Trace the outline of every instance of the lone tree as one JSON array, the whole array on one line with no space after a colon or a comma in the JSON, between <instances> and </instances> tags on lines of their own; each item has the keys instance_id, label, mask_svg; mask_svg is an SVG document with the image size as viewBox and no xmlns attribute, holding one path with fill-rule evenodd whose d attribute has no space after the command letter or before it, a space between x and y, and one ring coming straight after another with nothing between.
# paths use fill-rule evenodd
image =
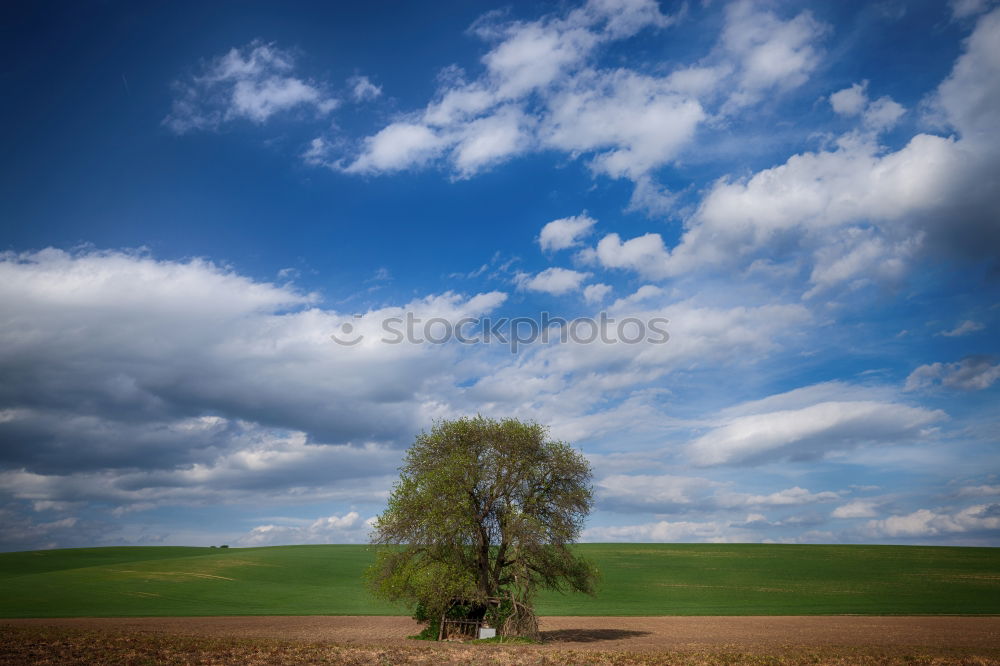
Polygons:
<instances>
[{"instance_id":1,"label":"lone tree","mask_svg":"<svg viewBox=\"0 0 1000 666\"><path fill-rule=\"evenodd\" d=\"M469 606L489 607L487 618L501 635L538 637L537 621L533 609L534 594L541 589L592 593L598 572L589 562L576 556L568 547L577 539L592 505L591 468L583 456L566 443L549 440L545 426L513 419L496 420L479 416L439 422L428 432L421 433L408 451L386 510L375 522L370 541L379 547L376 560L366 573L373 593L388 600L405 602L415 609L415 619L430 623L424 634L436 639L438 619L458 600Z\"/></svg>"}]
</instances>

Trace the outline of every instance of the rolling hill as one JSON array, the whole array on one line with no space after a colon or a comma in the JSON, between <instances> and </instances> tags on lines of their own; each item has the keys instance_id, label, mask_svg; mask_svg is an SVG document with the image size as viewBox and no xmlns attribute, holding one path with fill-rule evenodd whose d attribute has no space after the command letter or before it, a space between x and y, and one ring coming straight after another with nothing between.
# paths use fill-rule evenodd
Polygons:
<instances>
[{"instance_id":1,"label":"rolling hill","mask_svg":"<svg viewBox=\"0 0 1000 666\"><path fill-rule=\"evenodd\" d=\"M904 546L653 544L581 544L578 549L597 564L604 576L597 597L546 593L539 598L540 615L637 615L1000 614L1000 549ZM50 550L0 554L0 617L278 615L406 615L406 609L372 599L363 586L362 573L372 555L365 545L314 545L258 548L124 547Z\"/></svg>"}]
</instances>

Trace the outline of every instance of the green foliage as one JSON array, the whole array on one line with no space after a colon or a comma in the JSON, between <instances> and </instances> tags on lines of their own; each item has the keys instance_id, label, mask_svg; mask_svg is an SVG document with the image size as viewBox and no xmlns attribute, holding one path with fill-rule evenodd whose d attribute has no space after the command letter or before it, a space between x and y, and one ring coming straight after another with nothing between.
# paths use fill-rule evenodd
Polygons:
<instances>
[{"instance_id":1,"label":"green foliage","mask_svg":"<svg viewBox=\"0 0 1000 666\"><path fill-rule=\"evenodd\" d=\"M592 504L591 469L582 455L566 443L549 440L545 428L535 422L478 417L438 422L431 431L420 434L408 452L387 508L375 524L371 542L381 547L367 576L369 588L380 598L423 607L427 613L441 615L455 598L483 604L491 597L510 597L513 608L529 609L538 590L594 592L597 569L568 547L578 538Z\"/></svg>"},{"instance_id":2,"label":"green foliage","mask_svg":"<svg viewBox=\"0 0 1000 666\"><path fill-rule=\"evenodd\" d=\"M507 620L512 614L514 610L513 604L509 598L504 598L500 604L495 606L491 605L487 610L484 617L485 621L492 627L496 628L503 627Z\"/></svg>"}]
</instances>

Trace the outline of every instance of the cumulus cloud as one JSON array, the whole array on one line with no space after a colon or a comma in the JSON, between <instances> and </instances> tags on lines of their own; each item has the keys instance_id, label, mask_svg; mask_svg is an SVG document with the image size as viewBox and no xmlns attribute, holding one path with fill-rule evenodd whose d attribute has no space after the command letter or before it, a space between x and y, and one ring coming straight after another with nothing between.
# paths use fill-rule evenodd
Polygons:
<instances>
[{"instance_id":1,"label":"cumulus cloud","mask_svg":"<svg viewBox=\"0 0 1000 666\"><path fill-rule=\"evenodd\" d=\"M457 67L446 68L436 95L423 110L402 114L392 123L361 141L355 155L315 159L315 150L307 154L308 161L352 173L381 173L435 165L450 169L454 178L468 178L524 152L556 149L573 157L586 156L592 173L632 180L636 189L629 208L659 214L672 207L673 196L654 182L650 172L671 162L693 138L696 128L709 117L700 98L712 94L732 67L714 66L685 66L659 77L627 68L603 69L594 66L594 55L603 46L631 37L642 30L666 28L675 22L650 0L591 0L578 8L530 21L507 21L497 13L488 14L475 23L471 31L492 46L481 59L484 70L471 80ZM758 89L763 85L764 53L776 50L783 37L768 43L768 29L781 30L785 23L776 18L760 30L761 42L754 54L737 48L726 53L745 62L747 75ZM385 153L401 138L420 147Z\"/></svg>"},{"instance_id":2,"label":"cumulus cloud","mask_svg":"<svg viewBox=\"0 0 1000 666\"><path fill-rule=\"evenodd\" d=\"M556 251L580 245L580 239L590 234L597 221L585 214L554 220L546 224L542 229L538 238L538 243L543 251Z\"/></svg>"},{"instance_id":3,"label":"cumulus cloud","mask_svg":"<svg viewBox=\"0 0 1000 666\"><path fill-rule=\"evenodd\" d=\"M335 515L319 518L306 525L292 525L270 524L258 525L236 540L236 545L244 547L254 547L290 544L358 543L367 541L367 535L374 518L362 521L357 511L351 511L341 516Z\"/></svg>"},{"instance_id":4,"label":"cumulus cloud","mask_svg":"<svg viewBox=\"0 0 1000 666\"><path fill-rule=\"evenodd\" d=\"M170 457L150 460L84 459L78 467L47 464L44 455L35 460L10 461L4 465L15 468L0 472L4 493L14 499L30 502L40 510L61 510L82 508L88 504L115 506L118 513L172 505L198 506L266 501L277 503L329 500L381 502L400 457L399 451L380 445L334 445L310 442L305 433L280 433L244 423L236 433L210 451L199 450L199 441L178 442ZM144 441L132 445L141 453Z\"/></svg>"},{"instance_id":5,"label":"cumulus cloud","mask_svg":"<svg viewBox=\"0 0 1000 666\"><path fill-rule=\"evenodd\" d=\"M877 514L878 503L870 500L854 500L838 507L831 513L831 517L841 519L868 518L874 518Z\"/></svg>"},{"instance_id":6,"label":"cumulus cloud","mask_svg":"<svg viewBox=\"0 0 1000 666\"><path fill-rule=\"evenodd\" d=\"M863 115L864 124L869 128L878 131L886 130L892 128L905 113L907 109L886 95L870 103L869 103Z\"/></svg>"},{"instance_id":7,"label":"cumulus cloud","mask_svg":"<svg viewBox=\"0 0 1000 666\"><path fill-rule=\"evenodd\" d=\"M669 302L663 296L615 304L606 311L613 320L606 332L617 338L617 324L627 318L669 320L665 344L604 344L593 329L579 327L575 336L559 343L561 326L555 325L549 334L550 343L530 345L510 363L499 363L489 368L438 414L443 417L472 412L532 418L551 426L553 436L582 445L629 432L655 438L662 428L669 428L674 420L662 410L663 391L649 385L670 373L681 372L695 363L723 367L748 363L747 359L764 359L781 349L790 331L809 322L808 312L799 305L721 308L689 301ZM587 343L588 331L594 334ZM651 329L646 333L655 338Z\"/></svg>"},{"instance_id":8,"label":"cumulus cloud","mask_svg":"<svg viewBox=\"0 0 1000 666\"><path fill-rule=\"evenodd\" d=\"M504 301L505 295L496 291L465 297L446 292L354 317L317 307L317 297L288 287L257 281L203 260L162 261L137 253L47 250L0 257L0 372L13 380L0 387L0 436L3 497L57 512L96 504L123 511L175 504L231 503L265 498L277 502L329 499L381 502L399 458L399 446L435 416L441 391L477 371L474 364L465 371L446 345L377 344L383 319L410 311L422 318L440 317L451 321L488 312ZM348 322L364 340L354 347L339 346L329 338Z\"/></svg>"},{"instance_id":9,"label":"cumulus cloud","mask_svg":"<svg viewBox=\"0 0 1000 666\"><path fill-rule=\"evenodd\" d=\"M560 295L579 290L581 285L591 274L558 267L553 267L544 270L534 275L519 273L515 278L518 287L525 290L541 292L556 295Z\"/></svg>"},{"instance_id":10,"label":"cumulus cloud","mask_svg":"<svg viewBox=\"0 0 1000 666\"><path fill-rule=\"evenodd\" d=\"M410 312L424 321L438 316L452 322L490 312L505 301L505 293L439 294L350 316L320 306L317 296L285 286L258 281L204 260L162 261L141 253L47 250L35 253L5 254L0 262L1 372L15 380L0 387L0 440L5 450L1 467L3 498L55 514L53 520L76 516L81 508L103 506L121 516L158 507L255 502L383 502L402 444L433 419L476 412L534 418L552 426L554 436L574 441L637 428L657 428L665 419L656 409L657 393L640 387L691 362L731 363L764 356L777 347L783 333L809 319L801 306L714 308L691 302L665 303L663 290L648 285L615 303L614 316L677 318L669 345L551 344L492 359L489 346L381 344L383 320ZM548 290L579 289L585 273L545 271L526 280ZM358 336L356 346L340 346L329 337Z\"/></svg>"},{"instance_id":11,"label":"cumulus cloud","mask_svg":"<svg viewBox=\"0 0 1000 666\"><path fill-rule=\"evenodd\" d=\"M593 171L615 178L625 177L637 181L651 170L667 163L692 139L696 128L707 116L698 101L671 88L669 81L620 70L610 72L583 72L575 79L572 86L555 94L549 102L549 112L542 124L542 143L573 154L594 153L590 166Z\"/></svg>"},{"instance_id":12,"label":"cumulus cloud","mask_svg":"<svg viewBox=\"0 0 1000 666\"><path fill-rule=\"evenodd\" d=\"M936 537L951 534L1000 530L1000 504L972 506L956 511L921 509L908 514L891 516L883 519L872 520L865 524L864 533L874 537L904 538L909 537Z\"/></svg>"},{"instance_id":13,"label":"cumulus cloud","mask_svg":"<svg viewBox=\"0 0 1000 666\"><path fill-rule=\"evenodd\" d=\"M614 290L610 285L600 283L588 285L583 290L584 300L589 304L598 304L604 301L609 294Z\"/></svg>"},{"instance_id":14,"label":"cumulus cloud","mask_svg":"<svg viewBox=\"0 0 1000 666\"><path fill-rule=\"evenodd\" d=\"M929 387L938 384L943 386L968 391L987 389L1000 378L1000 365L993 357L978 355L966 357L956 363L936 363L923 365L915 369L907 378L905 385L906 390L911 391Z\"/></svg>"},{"instance_id":15,"label":"cumulus cloud","mask_svg":"<svg viewBox=\"0 0 1000 666\"><path fill-rule=\"evenodd\" d=\"M175 95L171 112L162 122L179 135L192 131L214 129L229 121L242 119L261 124L276 114L298 108L307 109L319 116L329 114L340 102L323 91L323 85L295 76L295 54L274 44L256 41L240 48L233 48L225 54L206 63L202 72L174 85Z\"/></svg>"},{"instance_id":16,"label":"cumulus cloud","mask_svg":"<svg viewBox=\"0 0 1000 666\"><path fill-rule=\"evenodd\" d=\"M721 45L724 50L736 57L737 85L726 106L736 108L758 101L763 94L771 90L786 90L803 84L819 63L820 55L817 45L827 29L806 10L786 21L751 0L743 0L727 6Z\"/></svg>"},{"instance_id":17,"label":"cumulus cloud","mask_svg":"<svg viewBox=\"0 0 1000 666\"><path fill-rule=\"evenodd\" d=\"M481 170L526 150L529 142L529 129L534 120L514 105L509 105L499 109L491 115L479 118L470 122L453 136L456 142L451 154L453 164L459 177L470 177Z\"/></svg>"},{"instance_id":18,"label":"cumulus cloud","mask_svg":"<svg viewBox=\"0 0 1000 666\"><path fill-rule=\"evenodd\" d=\"M347 83L350 89L351 95L354 101L361 102L373 100L381 96L382 92L382 87L372 83L368 76L358 75L348 79Z\"/></svg>"},{"instance_id":19,"label":"cumulus cloud","mask_svg":"<svg viewBox=\"0 0 1000 666\"><path fill-rule=\"evenodd\" d=\"M881 131L892 127L905 112L904 108L888 96L884 96L874 101L869 100L867 94L867 80L831 94L829 100L835 112L844 116L861 116L865 126L876 131Z\"/></svg>"},{"instance_id":20,"label":"cumulus cloud","mask_svg":"<svg viewBox=\"0 0 1000 666\"><path fill-rule=\"evenodd\" d=\"M342 441L361 433L385 436L411 419L399 398L417 393L435 350L427 347L375 345L369 337L359 355L332 343L329 336L347 320L364 332L377 332L379 320L403 309L370 312L359 320L312 306L316 298L287 287L257 282L204 261L166 262L139 255L97 252L74 255L52 250L33 254L6 255L0 265L3 282L0 300L17 327L5 329L3 362L5 371L21 378L16 389L9 384L0 396L8 407L65 409L84 404L94 414L122 418L140 412L149 418L218 415L310 432ZM408 307L427 316L460 317L493 309L504 296L496 292L465 299L450 293L411 302ZM421 367L407 383L397 365L407 357ZM396 403L396 418L377 406L382 403ZM365 412L387 427L370 430ZM355 375L361 363L368 369Z\"/></svg>"},{"instance_id":21,"label":"cumulus cloud","mask_svg":"<svg viewBox=\"0 0 1000 666\"><path fill-rule=\"evenodd\" d=\"M627 209L662 216L674 207L677 197L656 180L656 171L676 160L707 122L747 108L771 94L798 87L812 74L821 55L818 45L826 29L806 11L787 18L749 1L729 5L716 44L700 59L652 73L647 67L598 67L596 58L602 49L645 31L669 28L678 19L663 14L655 0L589 0L580 6L532 20L510 20L501 12L491 12L477 20L469 31L487 44L480 70L474 77L455 65L442 70L435 95L423 108L401 113L375 132L354 142L342 137L316 136L301 156L309 164L357 174L381 174L435 166L450 170L452 178L467 179L523 153L554 150L585 161L594 174L630 180L635 188ZM294 56L272 44L255 42L206 64L204 73L178 84L174 108L165 123L179 133L214 127L238 117L263 122L276 113L302 107L324 116L338 104L320 85L294 75ZM358 102L377 98L382 90L364 75L348 78L348 95ZM888 125L895 110L887 100L873 117Z\"/></svg>"},{"instance_id":22,"label":"cumulus cloud","mask_svg":"<svg viewBox=\"0 0 1000 666\"><path fill-rule=\"evenodd\" d=\"M860 83L854 83L849 87L836 92L830 95L829 101L834 111L840 115L851 116L859 115L867 105L868 101L866 90L868 82L867 80Z\"/></svg>"},{"instance_id":23,"label":"cumulus cloud","mask_svg":"<svg viewBox=\"0 0 1000 666\"><path fill-rule=\"evenodd\" d=\"M979 259L995 258L1000 242L1000 226L996 222L1000 146L991 119L1000 102L1000 9L981 17L961 56L931 99L943 122L957 131L958 137L919 133L897 151L886 151L871 132L853 131L838 137L831 149L796 154L782 163L743 178L723 177L710 188L688 221L680 243L668 249L659 233L651 233L626 240L611 233L582 256L605 267L630 269L649 279L663 279L720 267L749 267L766 252L770 261L796 263L812 252L809 297L842 284L853 288L876 280L892 282L903 275L915 256L928 252ZM868 129L879 130L892 126L905 110L887 97L869 103L863 83L835 94L831 103L843 114L861 114ZM797 247L801 252L784 256L774 248Z\"/></svg>"},{"instance_id":24,"label":"cumulus cloud","mask_svg":"<svg viewBox=\"0 0 1000 666\"><path fill-rule=\"evenodd\" d=\"M421 165L436 157L445 147L446 141L431 129L423 125L397 121L365 140L366 146L364 153L344 169L347 173L364 173L394 171ZM313 143L317 147L323 145Z\"/></svg>"},{"instance_id":25,"label":"cumulus cloud","mask_svg":"<svg viewBox=\"0 0 1000 666\"><path fill-rule=\"evenodd\" d=\"M588 263L597 263L606 268L623 269L631 270L648 279L658 279L668 276L667 265L669 254L659 233L649 233L623 242L618 233L611 233L602 238L594 249L589 248L580 252L580 259Z\"/></svg>"},{"instance_id":26,"label":"cumulus cloud","mask_svg":"<svg viewBox=\"0 0 1000 666\"><path fill-rule=\"evenodd\" d=\"M849 228L852 223L867 220L896 221L916 210L929 210L941 199L942 177L948 168L959 168L960 154L953 150L954 141L922 134L901 151L880 158L876 144L856 136L842 138L838 150L793 156L785 164L755 174L748 181L720 181L707 193L679 246L666 251L659 235L649 235L621 243L617 238L609 238L605 265L639 266L645 276L662 278L733 263L748 265L765 249L784 239L801 238L805 247L814 247L814 269L809 281L822 288L861 277L883 276L889 279L898 275L923 238L921 233L896 237L892 227L887 231L874 227ZM632 243L642 242L642 262L615 260ZM839 251L831 254L830 247L835 243Z\"/></svg>"}]
</instances>

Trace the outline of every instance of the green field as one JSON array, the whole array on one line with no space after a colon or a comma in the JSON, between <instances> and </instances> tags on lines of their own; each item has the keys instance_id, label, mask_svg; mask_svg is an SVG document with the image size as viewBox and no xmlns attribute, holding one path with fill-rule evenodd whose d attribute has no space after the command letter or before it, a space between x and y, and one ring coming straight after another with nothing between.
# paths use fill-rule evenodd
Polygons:
<instances>
[{"instance_id":1,"label":"green field","mask_svg":"<svg viewBox=\"0 0 1000 666\"><path fill-rule=\"evenodd\" d=\"M899 546L640 544L582 544L577 549L596 563L604 576L597 596L546 594L539 599L538 610L541 615L787 615L816 614L1000 614L1000 549ZM372 557L365 546L329 545L233 549L170 547L134 547L52 550L0 554L0 617L264 615L399 615L407 611L372 599L362 586L361 573Z\"/></svg>"}]
</instances>

